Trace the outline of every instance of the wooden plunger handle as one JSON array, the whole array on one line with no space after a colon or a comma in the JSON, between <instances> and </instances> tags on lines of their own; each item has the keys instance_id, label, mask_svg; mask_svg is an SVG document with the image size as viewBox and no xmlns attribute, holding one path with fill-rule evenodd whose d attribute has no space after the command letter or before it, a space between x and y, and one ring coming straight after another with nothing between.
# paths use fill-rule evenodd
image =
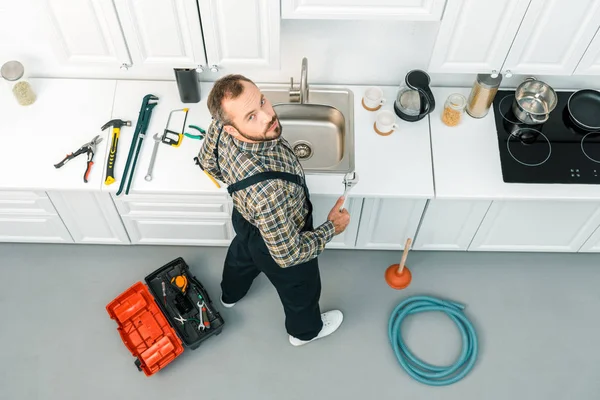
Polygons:
<instances>
[{"instance_id":1,"label":"wooden plunger handle","mask_svg":"<svg viewBox=\"0 0 600 400\"><path fill-rule=\"evenodd\" d=\"M405 246L400 264L398 268L398 272L401 273L402 273L404 268L410 246L411 246L412 240L411 238L408 238L406 242Z\"/></svg>"}]
</instances>

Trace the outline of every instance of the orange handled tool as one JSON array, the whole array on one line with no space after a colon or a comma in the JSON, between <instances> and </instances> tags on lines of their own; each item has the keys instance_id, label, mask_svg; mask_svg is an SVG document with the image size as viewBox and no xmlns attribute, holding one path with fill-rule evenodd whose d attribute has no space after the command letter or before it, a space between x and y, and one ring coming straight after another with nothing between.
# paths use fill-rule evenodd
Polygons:
<instances>
[{"instance_id":1,"label":"orange handled tool","mask_svg":"<svg viewBox=\"0 0 600 400\"><path fill-rule=\"evenodd\" d=\"M94 163L92 161L95 154L96 149L96 145L102 141L102 138L98 135L89 142L80 147L77 151L69 154L62 160L58 163L53 166L56 168L60 168L72 159L82 154L87 153L87 166L84 175L84 182L88 182L90 171L91 173L91 168Z\"/></svg>"}]
</instances>

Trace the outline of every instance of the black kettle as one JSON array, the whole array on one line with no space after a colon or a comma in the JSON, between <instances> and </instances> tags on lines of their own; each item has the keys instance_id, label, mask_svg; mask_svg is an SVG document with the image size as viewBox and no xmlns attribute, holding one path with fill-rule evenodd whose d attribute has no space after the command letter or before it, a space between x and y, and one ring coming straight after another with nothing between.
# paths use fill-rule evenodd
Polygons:
<instances>
[{"instance_id":1,"label":"black kettle","mask_svg":"<svg viewBox=\"0 0 600 400\"><path fill-rule=\"evenodd\" d=\"M408 72L405 78L405 82L406 86L401 86L394 104L394 109L398 117L406 121L413 122L421 120L435 109L435 100L432 92L429 86L430 78L426 72L416 69Z\"/></svg>"}]
</instances>

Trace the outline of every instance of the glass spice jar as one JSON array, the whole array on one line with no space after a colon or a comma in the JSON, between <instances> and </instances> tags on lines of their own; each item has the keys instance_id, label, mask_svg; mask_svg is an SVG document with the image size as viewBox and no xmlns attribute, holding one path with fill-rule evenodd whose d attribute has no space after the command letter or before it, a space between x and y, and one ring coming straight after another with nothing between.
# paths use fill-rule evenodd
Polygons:
<instances>
[{"instance_id":1,"label":"glass spice jar","mask_svg":"<svg viewBox=\"0 0 600 400\"><path fill-rule=\"evenodd\" d=\"M466 111L472 118L484 118L488 113L502 80L502 75L478 74L471 90Z\"/></svg>"},{"instance_id":2,"label":"glass spice jar","mask_svg":"<svg viewBox=\"0 0 600 400\"><path fill-rule=\"evenodd\" d=\"M454 93L449 95L445 102L444 107L441 118L442 122L446 125L452 127L457 126L461 122L465 109L467 102L466 97L458 93Z\"/></svg>"},{"instance_id":3,"label":"glass spice jar","mask_svg":"<svg viewBox=\"0 0 600 400\"><path fill-rule=\"evenodd\" d=\"M26 79L23 65L18 61L13 60L5 63L0 70L0 74L8 84L19 105L25 106L33 104L36 99L36 95L32 88L30 83Z\"/></svg>"}]
</instances>

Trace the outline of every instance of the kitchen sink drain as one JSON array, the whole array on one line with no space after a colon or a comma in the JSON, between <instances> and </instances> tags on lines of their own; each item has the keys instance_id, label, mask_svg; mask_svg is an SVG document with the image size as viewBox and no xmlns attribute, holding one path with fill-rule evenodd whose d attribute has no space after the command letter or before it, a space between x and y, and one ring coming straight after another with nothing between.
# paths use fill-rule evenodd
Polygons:
<instances>
[{"instance_id":1,"label":"kitchen sink drain","mask_svg":"<svg viewBox=\"0 0 600 400\"><path fill-rule=\"evenodd\" d=\"M293 150L297 157L301 160L305 160L309 159L312 155L313 153L312 148L308 142L298 142L293 145Z\"/></svg>"}]
</instances>

